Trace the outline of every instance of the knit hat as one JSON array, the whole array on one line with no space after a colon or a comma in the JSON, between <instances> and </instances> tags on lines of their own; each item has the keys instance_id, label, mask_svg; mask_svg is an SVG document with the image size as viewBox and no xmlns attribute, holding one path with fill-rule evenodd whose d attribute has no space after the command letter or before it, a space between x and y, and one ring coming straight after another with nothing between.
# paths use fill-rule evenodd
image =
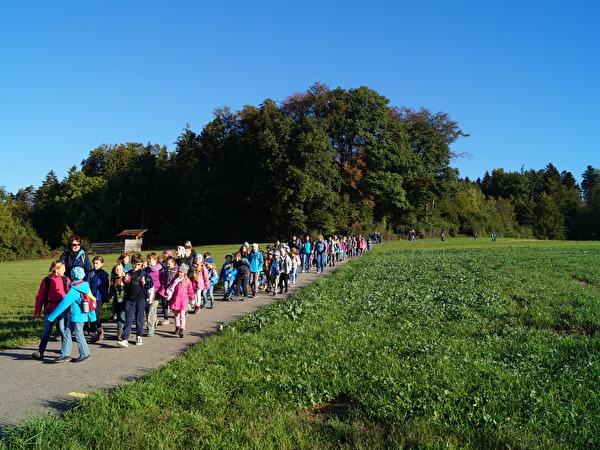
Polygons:
<instances>
[{"instance_id":1,"label":"knit hat","mask_svg":"<svg viewBox=\"0 0 600 450\"><path fill-rule=\"evenodd\" d=\"M71 277L73 281L77 281L82 280L85 276L85 272L83 268L79 267L74 267L71 272Z\"/></svg>"},{"instance_id":2,"label":"knit hat","mask_svg":"<svg viewBox=\"0 0 600 450\"><path fill-rule=\"evenodd\" d=\"M187 274L189 270L189 266L185 264L181 264L183 265L179 266L179 272L185 274Z\"/></svg>"}]
</instances>

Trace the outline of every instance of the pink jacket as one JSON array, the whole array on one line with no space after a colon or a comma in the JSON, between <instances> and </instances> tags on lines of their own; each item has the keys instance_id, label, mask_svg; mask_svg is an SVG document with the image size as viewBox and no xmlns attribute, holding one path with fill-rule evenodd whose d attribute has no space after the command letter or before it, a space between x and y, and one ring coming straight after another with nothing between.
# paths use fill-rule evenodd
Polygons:
<instances>
[{"instance_id":1,"label":"pink jacket","mask_svg":"<svg viewBox=\"0 0 600 450\"><path fill-rule=\"evenodd\" d=\"M193 290L202 290L210 288L209 276L208 271L205 265L202 263L198 266L194 265L193 286Z\"/></svg>"},{"instance_id":2,"label":"pink jacket","mask_svg":"<svg viewBox=\"0 0 600 450\"><path fill-rule=\"evenodd\" d=\"M195 299L192 283L187 276L179 277L173 279L167 290L167 297L170 301L170 308L173 310L186 310L189 302Z\"/></svg>"},{"instance_id":3,"label":"pink jacket","mask_svg":"<svg viewBox=\"0 0 600 450\"><path fill-rule=\"evenodd\" d=\"M64 284L61 276L53 275L49 276L50 284L47 294L47 303L44 305L46 297L46 278L42 279L35 301L34 317L39 317L42 311L42 307L45 306L45 313L51 313L66 295L69 289L70 280L67 277ZM63 284L67 285L66 292Z\"/></svg>"},{"instance_id":4,"label":"pink jacket","mask_svg":"<svg viewBox=\"0 0 600 450\"><path fill-rule=\"evenodd\" d=\"M163 268L161 264L158 264L154 266L147 266L145 269L146 273L148 273L152 279L154 289L154 293L159 293L161 290L161 271Z\"/></svg>"}]
</instances>

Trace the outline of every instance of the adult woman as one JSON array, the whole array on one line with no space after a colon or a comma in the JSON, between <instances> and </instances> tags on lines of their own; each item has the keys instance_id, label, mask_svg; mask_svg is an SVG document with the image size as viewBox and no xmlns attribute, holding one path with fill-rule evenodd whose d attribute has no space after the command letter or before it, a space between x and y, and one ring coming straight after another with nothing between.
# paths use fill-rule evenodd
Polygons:
<instances>
[{"instance_id":1,"label":"adult woman","mask_svg":"<svg viewBox=\"0 0 600 450\"><path fill-rule=\"evenodd\" d=\"M86 275L93 270L86 248L81 245L81 238L75 235L70 237L68 243L68 249L60 256L59 260L65 264L66 272L67 274L71 274L73 267L81 267L84 271Z\"/></svg>"}]
</instances>

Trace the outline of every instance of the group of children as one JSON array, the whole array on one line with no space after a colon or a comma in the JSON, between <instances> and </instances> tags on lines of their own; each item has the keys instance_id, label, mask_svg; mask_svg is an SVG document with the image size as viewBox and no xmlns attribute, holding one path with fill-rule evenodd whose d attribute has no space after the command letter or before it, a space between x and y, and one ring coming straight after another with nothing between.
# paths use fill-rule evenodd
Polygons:
<instances>
[{"instance_id":1,"label":"group of children","mask_svg":"<svg viewBox=\"0 0 600 450\"><path fill-rule=\"evenodd\" d=\"M314 243L308 235L304 241L293 236L287 244L276 241L265 250L260 250L258 244L244 243L236 253L227 255L219 273L210 253L197 254L189 241L176 249L176 258L170 250L165 250L161 256L151 251L144 260L141 254L122 254L111 269L111 276L103 269L105 262L102 256L93 257L92 263L73 267L70 274L63 260L53 261L48 276L42 280L36 299L34 316L38 318L44 308L45 323L38 351L31 354L34 359L42 360L54 323L62 337L61 354L55 362L71 361L72 333L77 341L80 356L72 361L81 362L91 358L85 336L86 330L90 335L90 344L105 339L100 313L103 303L112 301L112 319L117 321L117 346L128 347L135 321L135 345L142 345L145 326L147 338L155 335L157 325L170 325L169 309L172 311L176 336L184 337L187 315L215 307L214 290L217 285L223 286L223 300L245 300L256 296L259 290L276 295L296 286L299 273L309 272L314 268L322 274L326 263L333 265L344 258L357 256L371 246L363 237L342 238L332 237L326 240L321 235ZM162 307L162 320L158 319L158 305ZM85 266L91 269L86 273Z\"/></svg>"}]
</instances>

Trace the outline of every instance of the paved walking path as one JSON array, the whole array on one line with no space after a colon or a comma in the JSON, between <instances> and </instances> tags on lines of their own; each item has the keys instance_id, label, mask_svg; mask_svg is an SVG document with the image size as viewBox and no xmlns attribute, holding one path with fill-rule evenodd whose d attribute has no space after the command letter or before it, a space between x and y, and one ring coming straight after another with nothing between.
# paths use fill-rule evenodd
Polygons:
<instances>
[{"instance_id":1,"label":"paved walking path","mask_svg":"<svg viewBox=\"0 0 600 450\"><path fill-rule=\"evenodd\" d=\"M155 337L143 337L143 345L136 346L131 338L129 348L119 348L116 343L116 324L113 320L103 324L107 338L94 344L90 344L91 360L81 363L53 363L60 351L60 341L50 341L43 361L33 360L30 355L37 349L38 341L27 347L0 352L0 428L15 425L29 416L51 414L65 411L71 407L76 399L95 388L111 388L132 380L164 363L172 360L194 344L216 332L221 324L232 321L261 307L288 296L321 276L314 273L300 274L296 288L291 288L288 294L271 295L260 291L255 299L226 302L215 300L215 309L208 309L194 315L188 315L185 337L181 339L173 333L175 325L158 326ZM77 345L73 342L73 357L78 356ZM222 298L222 291L217 291L215 299ZM336 268L326 268L326 274Z\"/></svg>"}]
</instances>

